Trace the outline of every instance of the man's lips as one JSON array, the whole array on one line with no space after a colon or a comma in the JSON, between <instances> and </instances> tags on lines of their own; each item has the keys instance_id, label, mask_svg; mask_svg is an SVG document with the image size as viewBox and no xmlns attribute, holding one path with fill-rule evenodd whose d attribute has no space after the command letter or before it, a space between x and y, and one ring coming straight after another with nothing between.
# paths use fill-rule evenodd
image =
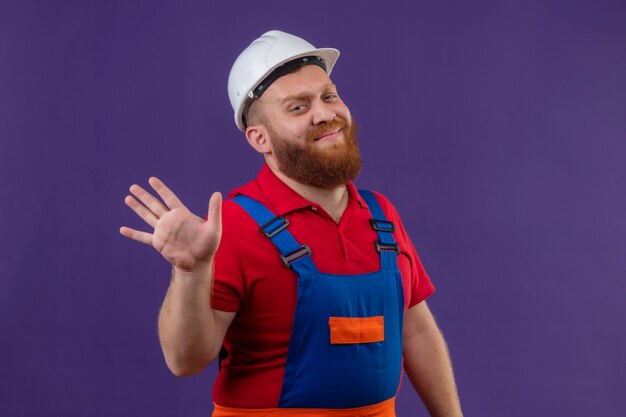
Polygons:
<instances>
[{"instance_id":1,"label":"man's lips","mask_svg":"<svg viewBox=\"0 0 626 417\"><path fill-rule=\"evenodd\" d=\"M333 129L326 132L315 139L314 140L314 141L325 140L333 140L337 138L341 132L341 128L336 128L338 129Z\"/></svg>"}]
</instances>

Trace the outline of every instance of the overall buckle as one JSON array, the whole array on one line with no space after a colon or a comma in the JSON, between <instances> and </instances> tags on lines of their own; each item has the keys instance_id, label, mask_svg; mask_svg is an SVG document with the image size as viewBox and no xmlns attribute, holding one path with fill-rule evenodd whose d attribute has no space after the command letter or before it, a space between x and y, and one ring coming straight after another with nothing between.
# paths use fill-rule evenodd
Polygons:
<instances>
[{"instance_id":1,"label":"overall buckle","mask_svg":"<svg viewBox=\"0 0 626 417\"><path fill-rule=\"evenodd\" d=\"M382 251L394 251L399 254L401 252L397 243L384 243L379 240L378 240L374 242L377 252L379 253Z\"/></svg>"},{"instance_id":2,"label":"overall buckle","mask_svg":"<svg viewBox=\"0 0 626 417\"><path fill-rule=\"evenodd\" d=\"M291 262L292 262L303 257L311 254L311 251L307 244L302 244L300 248L292 253L285 256L281 255L281 259L285 265L289 268L291 268Z\"/></svg>"},{"instance_id":3,"label":"overall buckle","mask_svg":"<svg viewBox=\"0 0 626 417\"><path fill-rule=\"evenodd\" d=\"M278 215L260 227L259 229L266 237L271 238L275 235L287 227L290 223L284 216ZM280 221L283 224L278 225L277 228L269 232L266 229Z\"/></svg>"},{"instance_id":4,"label":"overall buckle","mask_svg":"<svg viewBox=\"0 0 626 417\"><path fill-rule=\"evenodd\" d=\"M384 220L374 219L373 218L369 220L372 226L372 227L375 231L390 232L395 232L395 227L393 223L387 220Z\"/></svg>"}]
</instances>

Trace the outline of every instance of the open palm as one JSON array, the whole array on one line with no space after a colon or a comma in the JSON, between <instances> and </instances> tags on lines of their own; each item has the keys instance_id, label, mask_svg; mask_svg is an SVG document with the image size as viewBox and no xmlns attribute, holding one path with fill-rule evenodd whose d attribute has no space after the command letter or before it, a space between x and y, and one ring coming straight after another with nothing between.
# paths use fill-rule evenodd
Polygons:
<instances>
[{"instance_id":1,"label":"open palm","mask_svg":"<svg viewBox=\"0 0 626 417\"><path fill-rule=\"evenodd\" d=\"M203 264L211 262L219 245L221 234L221 196L218 192L213 194L209 202L208 216L206 221L190 212L166 185L153 176L148 182L161 198L162 202L138 185L131 185L130 190L131 194L125 198L125 203L140 217L155 230L151 233L145 232L125 227L120 228L120 233L129 238L153 246L166 260L179 269L186 271L193 271Z\"/></svg>"}]
</instances>

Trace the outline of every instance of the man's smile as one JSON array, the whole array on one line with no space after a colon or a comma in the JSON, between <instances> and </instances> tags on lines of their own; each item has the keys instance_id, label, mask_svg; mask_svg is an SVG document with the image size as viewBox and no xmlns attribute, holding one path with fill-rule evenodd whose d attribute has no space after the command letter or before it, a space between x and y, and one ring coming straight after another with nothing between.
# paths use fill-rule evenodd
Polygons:
<instances>
[{"instance_id":1,"label":"man's smile","mask_svg":"<svg viewBox=\"0 0 626 417\"><path fill-rule=\"evenodd\" d=\"M321 141L319 140L325 141L329 141L338 139L341 133L341 129L339 128L335 128L337 129L332 129L324 133L318 137L313 140L316 141Z\"/></svg>"}]
</instances>

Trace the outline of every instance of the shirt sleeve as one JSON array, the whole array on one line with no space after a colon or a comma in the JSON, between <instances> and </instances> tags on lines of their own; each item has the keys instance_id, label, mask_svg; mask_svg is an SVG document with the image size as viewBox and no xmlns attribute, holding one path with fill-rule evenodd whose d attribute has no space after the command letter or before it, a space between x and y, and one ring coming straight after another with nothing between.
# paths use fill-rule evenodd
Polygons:
<instances>
[{"instance_id":1,"label":"shirt sleeve","mask_svg":"<svg viewBox=\"0 0 626 417\"><path fill-rule=\"evenodd\" d=\"M237 210L235 203L226 200L223 204L222 229L222 236L219 247L214 260L214 267L213 288L211 300L211 304L212 308L222 311L235 312L239 309L243 295L243 285L244 275L238 248L237 241L236 225L234 223L235 217L233 211Z\"/></svg>"},{"instance_id":2,"label":"shirt sleeve","mask_svg":"<svg viewBox=\"0 0 626 417\"><path fill-rule=\"evenodd\" d=\"M408 243L407 248L411 265L412 276L411 278L412 284L415 283L412 288L411 297L409 304L409 308L423 301L435 292L435 288L421 261L417 252L403 226L400 229L405 236L406 242Z\"/></svg>"},{"instance_id":3,"label":"shirt sleeve","mask_svg":"<svg viewBox=\"0 0 626 417\"><path fill-rule=\"evenodd\" d=\"M435 292L435 287L431 281L407 232L396 209L388 199L380 194L376 193L379 201L388 218L396 225L396 238L400 246L401 250L409 259L411 270L410 284L411 288L411 292L408 307L412 307L423 301Z\"/></svg>"}]
</instances>

